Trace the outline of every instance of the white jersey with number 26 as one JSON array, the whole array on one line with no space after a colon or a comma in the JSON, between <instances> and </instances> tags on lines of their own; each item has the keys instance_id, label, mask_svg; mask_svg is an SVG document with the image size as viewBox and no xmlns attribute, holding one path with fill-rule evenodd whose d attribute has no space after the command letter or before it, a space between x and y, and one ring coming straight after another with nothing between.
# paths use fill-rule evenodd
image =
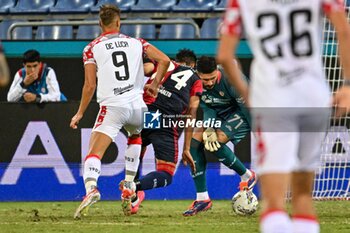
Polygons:
<instances>
[{"instance_id":1,"label":"white jersey with number 26","mask_svg":"<svg viewBox=\"0 0 350 233\"><path fill-rule=\"evenodd\" d=\"M96 64L97 68L97 101L100 105L121 106L138 98L142 99L144 80L143 61L142 63L143 54L150 44L142 39L137 39L118 33L114 32L112 33L104 33L85 47L83 55L84 65L91 63Z\"/></svg>"},{"instance_id":2,"label":"white jersey with number 26","mask_svg":"<svg viewBox=\"0 0 350 233\"><path fill-rule=\"evenodd\" d=\"M235 35L241 34L242 22L254 56L251 72L251 79L250 100L253 107L319 107L330 106L330 93L329 88L325 80L322 66L321 41L322 31L321 24L323 14L327 14L333 11L344 11L342 1L335 0L229 0L222 30L222 34Z\"/></svg>"}]
</instances>

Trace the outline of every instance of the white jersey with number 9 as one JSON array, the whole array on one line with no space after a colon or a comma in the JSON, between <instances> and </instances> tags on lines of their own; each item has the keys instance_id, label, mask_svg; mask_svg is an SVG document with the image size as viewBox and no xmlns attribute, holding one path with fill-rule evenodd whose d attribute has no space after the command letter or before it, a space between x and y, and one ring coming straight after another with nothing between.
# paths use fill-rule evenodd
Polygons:
<instances>
[{"instance_id":1,"label":"white jersey with number 9","mask_svg":"<svg viewBox=\"0 0 350 233\"><path fill-rule=\"evenodd\" d=\"M96 64L97 68L97 102L102 105L117 106L121 106L138 98L142 99L144 80L143 61L142 63L143 54L149 45L149 43L142 39L135 39L119 33L105 33L93 41L87 46L85 47L83 57L84 61L84 65L91 63Z\"/></svg>"}]
</instances>

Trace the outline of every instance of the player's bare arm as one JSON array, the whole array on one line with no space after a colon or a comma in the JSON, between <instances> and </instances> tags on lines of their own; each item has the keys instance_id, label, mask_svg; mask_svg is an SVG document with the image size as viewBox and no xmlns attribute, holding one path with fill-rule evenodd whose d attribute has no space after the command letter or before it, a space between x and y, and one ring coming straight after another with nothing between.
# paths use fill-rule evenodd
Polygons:
<instances>
[{"instance_id":1,"label":"player's bare arm","mask_svg":"<svg viewBox=\"0 0 350 233\"><path fill-rule=\"evenodd\" d=\"M147 48L146 52L147 56L151 59L156 61L158 64L157 69L157 73L153 81L150 85L146 85L145 88L147 93L151 96L156 97L158 93L158 89L161 81L162 79L165 75L167 71L170 64L170 58L154 46L151 45Z\"/></svg>"},{"instance_id":2,"label":"player's bare arm","mask_svg":"<svg viewBox=\"0 0 350 233\"><path fill-rule=\"evenodd\" d=\"M79 122L82 118L94 94L96 87L96 65L94 64L86 64L84 68L85 70L85 78L80 105L78 110L77 112L72 118L70 123L70 127L77 130L77 126Z\"/></svg>"},{"instance_id":3,"label":"player's bare arm","mask_svg":"<svg viewBox=\"0 0 350 233\"><path fill-rule=\"evenodd\" d=\"M236 51L236 46L238 45L239 41L239 37L236 35L222 35L220 41L217 58L217 62L222 65L222 66L227 74L227 78L228 77L230 82L236 89L239 92L246 102L246 105L249 106L248 99L248 86L246 82L241 78L241 74L238 65L236 65L233 61L236 59L233 52L231 51Z\"/></svg>"},{"instance_id":4,"label":"player's bare arm","mask_svg":"<svg viewBox=\"0 0 350 233\"><path fill-rule=\"evenodd\" d=\"M337 113L336 111L337 116L343 115L350 110L350 52L349 54L350 49L350 43L349 45L350 37L350 26L345 16L343 11L332 11L327 16L336 29L339 46L339 53L341 62L343 69L343 76L345 80L345 85L342 86L334 96L333 102L337 105Z\"/></svg>"},{"instance_id":5,"label":"player's bare arm","mask_svg":"<svg viewBox=\"0 0 350 233\"><path fill-rule=\"evenodd\" d=\"M5 86L9 83L10 79L10 75L8 65L5 58L4 54L0 53L0 86Z\"/></svg>"},{"instance_id":6,"label":"player's bare arm","mask_svg":"<svg viewBox=\"0 0 350 233\"><path fill-rule=\"evenodd\" d=\"M195 166L190 150L191 141L193 133L193 127L189 126L189 127L185 129L185 135L183 151L182 157L185 165L189 164L191 168L194 173L196 172ZM189 115L191 120L194 119L196 119L196 116L197 110L199 106L200 100L199 96L192 96L190 99L188 114Z\"/></svg>"}]
</instances>

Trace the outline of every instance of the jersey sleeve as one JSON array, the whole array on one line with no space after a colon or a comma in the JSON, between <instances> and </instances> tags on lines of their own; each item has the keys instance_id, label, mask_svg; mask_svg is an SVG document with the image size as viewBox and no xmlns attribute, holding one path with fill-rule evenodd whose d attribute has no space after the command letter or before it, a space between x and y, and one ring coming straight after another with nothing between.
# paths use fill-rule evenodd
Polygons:
<instances>
[{"instance_id":1,"label":"jersey sleeve","mask_svg":"<svg viewBox=\"0 0 350 233\"><path fill-rule=\"evenodd\" d=\"M327 15L332 12L337 11L344 11L344 4L343 0L322 0L322 6L323 12Z\"/></svg>"},{"instance_id":2,"label":"jersey sleeve","mask_svg":"<svg viewBox=\"0 0 350 233\"><path fill-rule=\"evenodd\" d=\"M145 40L141 38L137 38L142 44L143 52L145 58L146 54L145 56L147 50L150 45L150 43Z\"/></svg>"},{"instance_id":3,"label":"jersey sleeve","mask_svg":"<svg viewBox=\"0 0 350 233\"><path fill-rule=\"evenodd\" d=\"M16 102L20 101L20 100L23 95L27 90L26 88L22 87L21 83L23 80L20 73L22 71L18 70L20 71L16 72L15 76L12 83L7 95L7 98L8 102Z\"/></svg>"},{"instance_id":4,"label":"jersey sleeve","mask_svg":"<svg viewBox=\"0 0 350 233\"><path fill-rule=\"evenodd\" d=\"M93 44L91 43L85 47L83 53L83 59L84 65L89 64L89 63L96 64L96 62L94 58L93 51L92 52Z\"/></svg>"},{"instance_id":5,"label":"jersey sleeve","mask_svg":"<svg viewBox=\"0 0 350 233\"><path fill-rule=\"evenodd\" d=\"M226 35L240 35L242 31L242 24L240 12L239 7L238 0L229 0L227 6L226 10L224 15L223 22L221 29L221 34Z\"/></svg>"},{"instance_id":6,"label":"jersey sleeve","mask_svg":"<svg viewBox=\"0 0 350 233\"><path fill-rule=\"evenodd\" d=\"M203 91L202 81L199 79L197 79L192 86L190 92L190 96L201 96Z\"/></svg>"}]
</instances>

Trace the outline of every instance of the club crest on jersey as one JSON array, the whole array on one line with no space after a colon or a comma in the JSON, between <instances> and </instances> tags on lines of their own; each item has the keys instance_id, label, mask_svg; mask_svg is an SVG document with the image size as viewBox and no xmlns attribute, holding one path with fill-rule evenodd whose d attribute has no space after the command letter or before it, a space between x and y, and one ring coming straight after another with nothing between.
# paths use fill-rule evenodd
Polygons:
<instances>
[{"instance_id":1,"label":"club crest on jersey","mask_svg":"<svg viewBox=\"0 0 350 233\"><path fill-rule=\"evenodd\" d=\"M224 97L222 96L224 96L224 92L223 91L219 91L220 96Z\"/></svg>"},{"instance_id":2,"label":"club crest on jersey","mask_svg":"<svg viewBox=\"0 0 350 233\"><path fill-rule=\"evenodd\" d=\"M144 112L144 128L147 129L159 129L161 125L161 117L162 113L158 112L160 111L158 110L155 112L148 112L150 111Z\"/></svg>"}]
</instances>

